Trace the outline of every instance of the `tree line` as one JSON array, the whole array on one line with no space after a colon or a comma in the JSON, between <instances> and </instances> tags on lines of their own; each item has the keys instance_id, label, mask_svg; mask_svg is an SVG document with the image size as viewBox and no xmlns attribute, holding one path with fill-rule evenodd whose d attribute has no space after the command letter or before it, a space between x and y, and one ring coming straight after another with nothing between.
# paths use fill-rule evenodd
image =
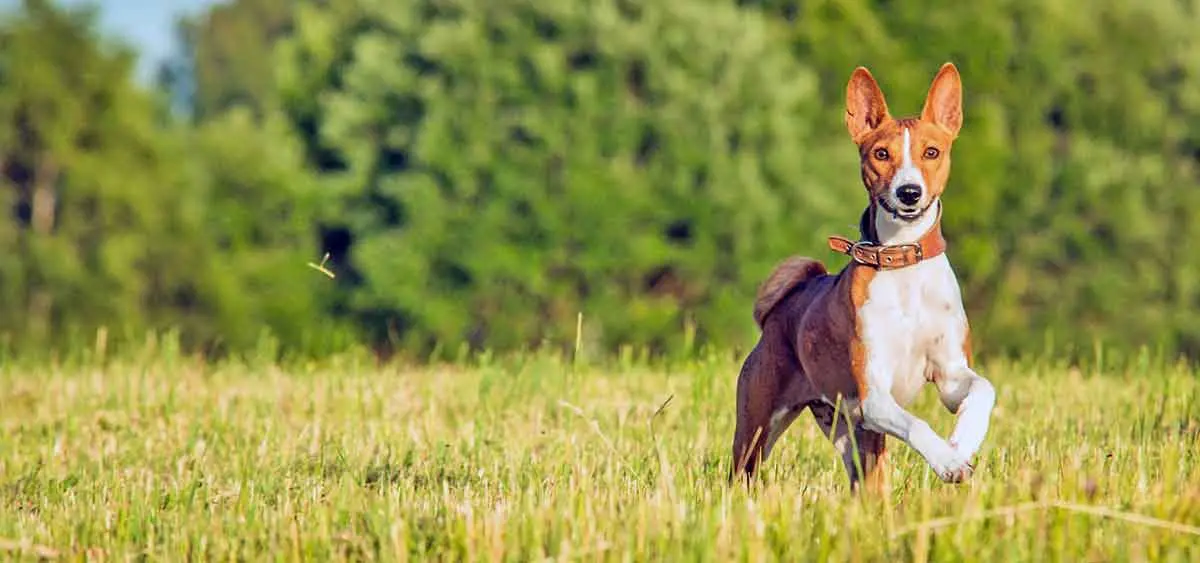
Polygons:
<instances>
[{"instance_id":1,"label":"tree line","mask_svg":"<svg viewBox=\"0 0 1200 563\"><path fill-rule=\"evenodd\" d=\"M91 345L99 329L132 342L149 331L172 330L187 348L219 355L270 346L282 352L315 356L359 345L424 357L468 350L573 345L581 314L583 346L600 354L631 345L655 352L746 346L756 335L750 312L755 289L777 262L792 253L819 256L833 269L845 263L824 246L828 234L851 235L865 200L855 151L842 125L845 80L857 64L872 68L896 113L916 113L930 77L943 61L955 61L964 77L965 121L945 199L945 228L980 354L1152 345L1187 355L1200 352L1200 254L1187 249L1200 217L1200 16L1185 3L1063 0L1038 3L845 0L232 0L179 23L179 51L149 86L134 79L134 52L97 28L94 10L61 8L49 0L26 0L0 17L0 203L10 211L0 225L0 346L12 349ZM328 254L332 279L306 266Z\"/></svg>"}]
</instances>

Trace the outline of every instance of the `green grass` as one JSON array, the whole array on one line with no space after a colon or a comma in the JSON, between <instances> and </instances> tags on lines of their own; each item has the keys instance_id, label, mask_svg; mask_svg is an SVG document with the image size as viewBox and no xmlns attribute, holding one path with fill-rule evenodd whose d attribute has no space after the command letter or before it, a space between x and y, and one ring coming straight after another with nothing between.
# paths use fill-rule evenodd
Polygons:
<instances>
[{"instance_id":1,"label":"green grass","mask_svg":"<svg viewBox=\"0 0 1200 563\"><path fill-rule=\"evenodd\" d=\"M548 356L468 367L380 368L355 363L295 368L205 365L165 360L113 363L103 368L8 367L0 378L0 532L8 560L19 546L41 545L70 560L502 560L895 561L1200 561L1200 439L1200 385L1195 374L1183 368L1142 368L1095 374L1060 368L995 364L982 369L998 386L998 407L973 480L961 486L943 485L908 447L891 440L893 493L886 499L852 499L834 451L806 414L784 435L754 490L726 487L737 360L715 359L663 368L631 366L575 369ZM912 409L945 435L954 422L929 389ZM1140 522L1026 504L1041 501L1069 502L1157 520ZM943 527L905 533L906 526L941 518ZM976 518L981 512L1022 506L1006 515ZM1191 531L1155 526L1158 520L1194 527Z\"/></svg>"}]
</instances>

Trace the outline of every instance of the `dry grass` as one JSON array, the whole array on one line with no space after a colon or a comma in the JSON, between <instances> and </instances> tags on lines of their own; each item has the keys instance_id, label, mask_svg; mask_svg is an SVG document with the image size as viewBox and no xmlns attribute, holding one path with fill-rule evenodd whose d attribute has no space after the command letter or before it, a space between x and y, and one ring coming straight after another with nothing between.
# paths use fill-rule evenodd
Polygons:
<instances>
[{"instance_id":1,"label":"dry grass","mask_svg":"<svg viewBox=\"0 0 1200 563\"><path fill-rule=\"evenodd\" d=\"M1064 368L983 366L998 387L999 405L973 481L961 486L943 485L908 448L893 442L892 493L888 499L852 501L832 449L806 415L784 436L754 491L726 487L736 361L713 360L660 369L635 366L575 369L569 363L540 357L473 367L379 368L349 363L284 371L279 367L205 366L166 360L72 369L9 368L0 380L0 557L108 560L439 560L960 561L1200 561L1199 384L1191 371L1172 367L1088 376ZM914 409L944 433L954 421L927 391Z\"/></svg>"}]
</instances>

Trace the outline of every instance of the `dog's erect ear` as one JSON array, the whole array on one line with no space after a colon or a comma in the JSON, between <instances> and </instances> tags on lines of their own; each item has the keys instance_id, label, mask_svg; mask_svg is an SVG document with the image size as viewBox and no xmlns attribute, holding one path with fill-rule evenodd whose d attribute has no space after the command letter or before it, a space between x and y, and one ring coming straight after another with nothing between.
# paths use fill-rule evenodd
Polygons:
<instances>
[{"instance_id":1,"label":"dog's erect ear","mask_svg":"<svg viewBox=\"0 0 1200 563\"><path fill-rule=\"evenodd\" d=\"M852 139L857 143L868 133L878 127L889 116L885 98L874 78L866 68L858 66L853 73L847 85L845 122Z\"/></svg>"},{"instance_id":2,"label":"dog's erect ear","mask_svg":"<svg viewBox=\"0 0 1200 563\"><path fill-rule=\"evenodd\" d=\"M947 130L953 136L957 137L963 121L962 106L962 87L959 73L954 64L947 62L940 69L933 81L927 95L922 115L922 119L936 124Z\"/></svg>"}]
</instances>

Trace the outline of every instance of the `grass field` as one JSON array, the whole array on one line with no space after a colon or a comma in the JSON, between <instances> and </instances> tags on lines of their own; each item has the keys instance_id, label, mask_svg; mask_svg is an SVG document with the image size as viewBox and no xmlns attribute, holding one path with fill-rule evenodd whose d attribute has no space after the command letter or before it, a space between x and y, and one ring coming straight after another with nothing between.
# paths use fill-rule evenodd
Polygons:
<instances>
[{"instance_id":1,"label":"grass field","mask_svg":"<svg viewBox=\"0 0 1200 563\"><path fill-rule=\"evenodd\" d=\"M178 359L111 363L103 368L6 367L0 379L0 559L54 557L66 560L481 560L896 561L1200 561L1200 386L1195 373L1176 367L1112 369L1097 373L1062 368L998 364L981 366L998 388L998 407L973 480L959 487L940 483L913 452L892 440L891 496L852 500L832 448L806 414L785 434L754 490L726 487L737 360L729 358L682 363L672 368L625 366L575 368L546 356L460 367L384 368L348 362L321 367L207 366ZM914 409L944 435L954 421L927 389Z\"/></svg>"}]
</instances>

